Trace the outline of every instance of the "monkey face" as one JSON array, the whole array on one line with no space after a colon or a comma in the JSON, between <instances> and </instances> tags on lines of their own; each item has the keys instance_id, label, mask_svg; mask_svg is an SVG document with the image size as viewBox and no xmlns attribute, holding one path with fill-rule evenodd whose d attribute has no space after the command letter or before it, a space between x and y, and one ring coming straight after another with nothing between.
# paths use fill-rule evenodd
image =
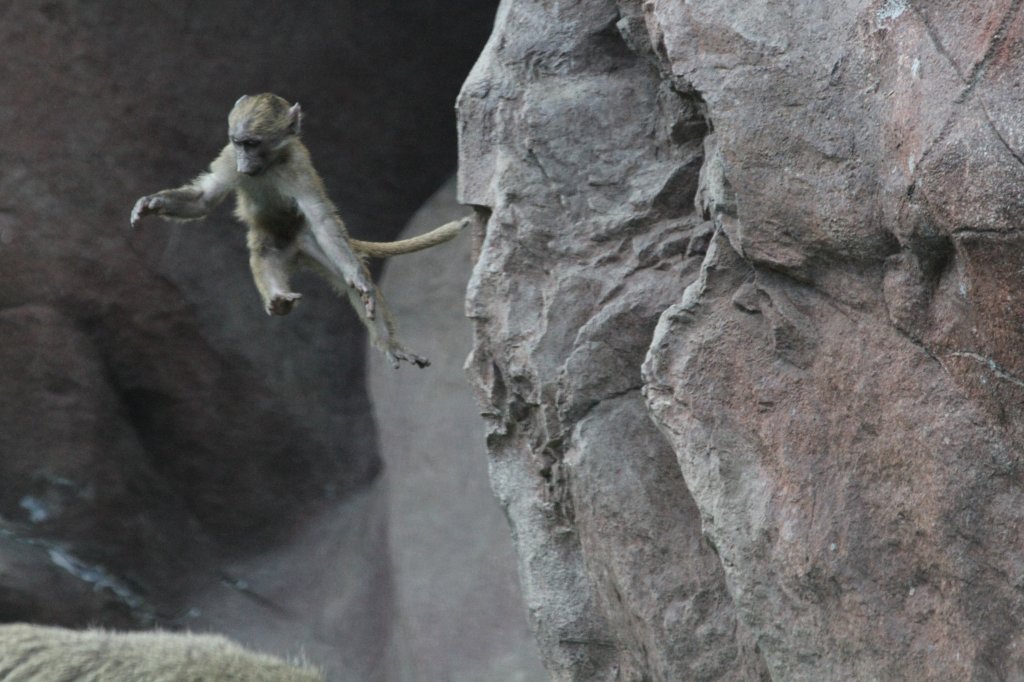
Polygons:
<instances>
[{"instance_id":1,"label":"monkey face","mask_svg":"<svg viewBox=\"0 0 1024 682\"><path fill-rule=\"evenodd\" d=\"M237 172L252 176L258 175L263 172L267 165L268 156L265 142L257 138L249 136L239 138L232 135L231 140L235 153Z\"/></svg>"},{"instance_id":2,"label":"monkey face","mask_svg":"<svg viewBox=\"0 0 1024 682\"><path fill-rule=\"evenodd\" d=\"M281 160L283 150L291 138L298 135L301 111L298 104L290 105L284 99L269 93L240 97L228 116L229 136L235 153L237 172L252 176L261 174L268 168Z\"/></svg>"}]
</instances>

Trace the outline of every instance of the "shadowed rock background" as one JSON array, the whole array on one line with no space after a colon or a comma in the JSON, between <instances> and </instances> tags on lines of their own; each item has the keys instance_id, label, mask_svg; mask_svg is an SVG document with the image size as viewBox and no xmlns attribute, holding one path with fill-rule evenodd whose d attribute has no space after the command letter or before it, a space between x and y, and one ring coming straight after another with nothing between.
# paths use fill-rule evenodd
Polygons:
<instances>
[{"instance_id":1,"label":"shadowed rock background","mask_svg":"<svg viewBox=\"0 0 1024 682\"><path fill-rule=\"evenodd\" d=\"M413 650L397 651L400 623L422 616L397 601L415 587L420 611L433 605L430 586L396 574L388 496L381 478L380 427L367 394L364 330L343 302L315 277L298 277L303 305L285 320L264 315L248 271L244 232L225 207L200 224L148 222L132 233L127 218L137 196L181 184L205 168L226 141L226 113L241 93L274 91L305 107L304 137L353 234L368 239L392 240L410 217L454 172L456 159L455 97L493 24L494 2L313 2L292 6L264 2L198 3L104 1L4 3L0 8L0 502L0 620L133 628L154 626L222 631L245 644L283 654L303 652L339 680L442 679L416 673L445 661L444 679L473 680L500 669L508 679L539 680L539 664L517 588L508 529L492 496L472 496L477 515L502 522L474 526L467 541L499 547L507 568L484 579L470 562L452 568L449 557L429 550L436 536L403 537L402 553L419 552L416 569L429 573L439 564L472 577L473 590L431 625L440 638ZM439 371L388 370L408 397L448 406L447 423L481 428L458 360L452 393L425 393ZM470 263L461 251L446 288L432 291L435 304L461 310ZM482 434L447 443L453 454L476 463L475 489L487 490ZM452 356L469 354L469 323L461 316L447 324L464 335ZM447 634L471 622L479 633L464 646ZM428 519L443 505L441 500L418 510ZM421 456L414 444L403 456Z\"/></svg>"},{"instance_id":2,"label":"shadowed rock background","mask_svg":"<svg viewBox=\"0 0 1024 682\"><path fill-rule=\"evenodd\" d=\"M0 341L0 619L215 629L272 652L306 651L339 679L540 679L533 648L555 680L995 680L1024 678L1024 476L1021 465L1024 386L1022 53L1024 18L1021 2L739 2L503 0L486 46L495 7L482 2L306 3L299 7L61 1L0 8ZM389 263L383 285L411 347L436 358L430 370L392 372L364 359L363 332L345 306L313 278L298 280L306 298L290 318L266 319L248 275L241 231L225 210L202 224L126 226L136 196L186 180L222 145L225 113L240 92L274 90L303 103L312 154L356 236L390 239L455 168L452 104L458 85L458 200L487 220L472 239ZM414 233L458 214L449 188L436 194L410 228ZM491 485L511 522L516 560L482 481L484 442ZM469 371L484 417L459 392L458 367L470 346ZM467 278L471 341L456 313ZM527 638L518 601L524 600L537 645Z\"/></svg>"}]
</instances>

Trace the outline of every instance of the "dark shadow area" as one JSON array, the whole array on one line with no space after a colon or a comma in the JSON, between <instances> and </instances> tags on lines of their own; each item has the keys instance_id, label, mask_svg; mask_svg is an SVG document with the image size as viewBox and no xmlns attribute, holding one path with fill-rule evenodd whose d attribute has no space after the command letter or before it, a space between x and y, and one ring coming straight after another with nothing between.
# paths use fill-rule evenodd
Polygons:
<instances>
[{"instance_id":1,"label":"dark shadow area","mask_svg":"<svg viewBox=\"0 0 1024 682\"><path fill-rule=\"evenodd\" d=\"M226 114L240 94L270 91L303 105L303 139L354 237L391 240L412 214L454 170L456 157L455 97L490 31L495 1L229 3L60 0L0 6L0 127L0 319L0 620L221 629L285 653L307 647L360 672L360 679L384 679L383 648L389 632L391 595L385 507L365 498L381 467L364 374L364 331L345 303L316 278L299 277L303 303L286 319L266 317L249 274L243 229L225 208L196 224L148 221L133 233L127 219L136 197L182 183L204 169L226 141ZM239 584L301 590L294 603L317 603L323 612L290 612L288 628L276 628L273 609L246 611L213 604L219 588L247 598ZM318 557L280 557L290 546L305 550L333 546L321 559L344 556L335 579L290 583L289 567ZM253 619L267 624L264 632L251 633Z\"/></svg>"}]
</instances>

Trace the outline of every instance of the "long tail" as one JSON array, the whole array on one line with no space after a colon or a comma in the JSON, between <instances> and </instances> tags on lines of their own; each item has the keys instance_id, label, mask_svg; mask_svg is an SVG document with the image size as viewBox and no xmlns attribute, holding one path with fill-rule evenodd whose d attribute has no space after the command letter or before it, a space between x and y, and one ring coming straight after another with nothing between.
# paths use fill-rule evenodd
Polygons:
<instances>
[{"instance_id":1,"label":"long tail","mask_svg":"<svg viewBox=\"0 0 1024 682\"><path fill-rule=\"evenodd\" d=\"M447 223L429 232L408 239L390 242L373 242L351 239L350 243L353 250L360 254L371 257L383 258L405 254L429 248L452 239L471 223L473 216L467 216L458 220Z\"/></svg>"}]
</instances>

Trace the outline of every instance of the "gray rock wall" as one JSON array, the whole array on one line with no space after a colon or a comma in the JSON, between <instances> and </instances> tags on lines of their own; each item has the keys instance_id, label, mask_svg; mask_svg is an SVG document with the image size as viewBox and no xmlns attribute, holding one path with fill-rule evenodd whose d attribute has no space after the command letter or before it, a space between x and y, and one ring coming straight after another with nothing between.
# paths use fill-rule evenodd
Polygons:
<instances>
[{"instance_id":1,"label":"gray rock wall","mask_svg":"<svg viewBox=\"0 0 1024 682\"><path fill-rule=\"evenodd\" d=\"M517 543L526 599L546 662L555 679L754 679L760 665L727 593L722 567L702 536L698 509L683 482L668 442L646 414L640 368L660 313L673 302L698 269L713 227L693 207L706 130L700 98L672 87L650 60L632 50L621 33L637 38L612 2L546 6L511 2L502 5L496 30L460 96L461 201L483 207L491 215L470 285L467 309L476 329L470 366L487 408L492 484L509 513Z\"/></svg>"},{"instance_id":2,"label":"gray rock wall","mask_svg":"<svg viewBox=\"0 0 1024 682\"><path fill-rule=\"evenodd\" d=\"M1020 227L1023 156L1018 82L1024 16L1019 3L789 2L538 2L503 1L495 31L460 95L460 197L489 218L467 303L476 334L470 367L486 412L492 482L513 523L525 595L546 664L556 680L778 679L1014 679L1020 676L1022 492L1020 426L1023 379Z\"/></svg>"}]
</instances>

